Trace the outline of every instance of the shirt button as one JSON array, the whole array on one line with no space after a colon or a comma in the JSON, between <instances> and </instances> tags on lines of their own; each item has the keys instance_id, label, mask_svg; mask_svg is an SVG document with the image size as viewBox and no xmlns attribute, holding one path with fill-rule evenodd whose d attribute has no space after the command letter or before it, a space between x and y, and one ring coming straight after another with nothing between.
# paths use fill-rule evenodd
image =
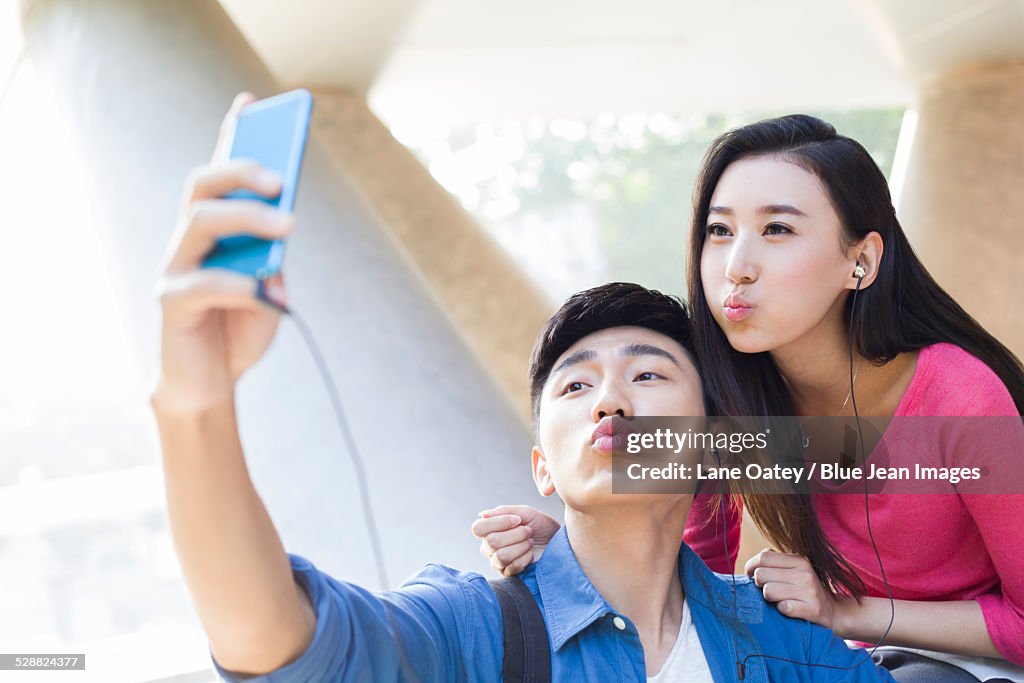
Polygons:
<instances>
[{"instance_id":1,"label":"shirt button","mask_svg":"<svg viewBox=\"0 0 1024 683\"><path fill-rule=\"evenodd\" d=\"M626 626L625 621L620 617L616 616L613 620L615 626L619 631L625 630Z\"/></svg>"}]
</instances>

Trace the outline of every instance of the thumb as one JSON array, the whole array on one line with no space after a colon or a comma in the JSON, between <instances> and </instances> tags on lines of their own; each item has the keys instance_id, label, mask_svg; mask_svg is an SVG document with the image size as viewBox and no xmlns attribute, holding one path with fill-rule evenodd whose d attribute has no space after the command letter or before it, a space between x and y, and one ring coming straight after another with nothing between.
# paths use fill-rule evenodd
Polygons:
<instances>
[{"instance_id":1,"label":"thumb","mask_svg":"<svg viewBox=\"0 0 1024 683\"><path fill-rule=\"evenodd\" d=\"M244 91L236 94L229 109L222 120L213 158L213 163L224 163L227 159L230 152L230 146L237 120L242 108L258 99L250 92Z\"/></svg>"},{"instance_id":2,"label":"thumb","mask_svg":"<svg viewBox=\"0 0 1024 683\"><path fill-rule=\"evenodd\" d=\"M539 511L527 505L501 505L492 509L481 512L480 516L485 518L503 515L515 515L520 518L521 524L525 525L537 518Z\"/></svg>"}]
</instances>

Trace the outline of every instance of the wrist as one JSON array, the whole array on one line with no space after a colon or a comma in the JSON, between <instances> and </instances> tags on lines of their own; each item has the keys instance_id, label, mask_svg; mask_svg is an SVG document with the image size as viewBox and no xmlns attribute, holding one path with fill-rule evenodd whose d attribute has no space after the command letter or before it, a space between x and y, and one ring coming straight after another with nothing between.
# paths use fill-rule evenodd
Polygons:
<instances>
[{"instance_id":1,"label":"wrist","mask_svg":"<svg viewBox=\"0 0 1024 683\"><path fill-rule=\"evenodd\" d=\"M196 400L194 396L176 393L161 387L152 392L150 400L160 441L162 459L167 473L173 470L180 475L182 464L202 462L207 466L215 462L223 463L244 460L240 439L233 396L208 397L204 400Z\"/></svg>"},{"instance_id":2,"label":"wrist","mask_svg":"<svg viewBox=\"0 0 1024 683\"><path fill-rule=\"evenodd\" d=\"M233 387L217 392L187 390L160 379L150 394L150 406L157 419L184 418L201 418L211 413L228 409L233 412L235 399Z\"/></svg>"},{"instance_id":3,"label":"wrist","mask_svg":"<svg viewBox=\"0 0 1024 683\"><path fill-rule=\"evenodd\" d=\"M852 638L852 634L856 629L856 616L860 606L855 598L848 596L836 596L833 614L833 632L838 636L842 638Z\"/></svg>"}]
</instances>

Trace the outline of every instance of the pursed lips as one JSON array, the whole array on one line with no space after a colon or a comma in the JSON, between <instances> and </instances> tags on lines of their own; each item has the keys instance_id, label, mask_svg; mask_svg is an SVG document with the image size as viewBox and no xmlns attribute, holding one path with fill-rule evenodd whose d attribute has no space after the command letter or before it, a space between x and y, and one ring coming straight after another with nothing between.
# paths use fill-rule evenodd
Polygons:
<instances>
[{"instance_id":1,"label":"pursed lips","mask_svg":"<svg viewBox=\"0 0 1024 683\"><path fill-rule=\"evenodd\" d=\"M723 314L730 322L738 322L745 319L754 312L754 304L738 293L732 293L726 297L723 303Z\"/></svg>"},{"instance_id":2,"label":"pursed lips","mask_svg":"<svg viewBox=\"0 0 1024 683\"><path fill-rule=\"evenodd\" d=\"M633 431L629 420L621 416L615 415L602 418L592 434L591 441L592 445L600 451L606 453L610 453L614 450L623 450L626 446L628 435Z\"/></svg>"}]
</instances>

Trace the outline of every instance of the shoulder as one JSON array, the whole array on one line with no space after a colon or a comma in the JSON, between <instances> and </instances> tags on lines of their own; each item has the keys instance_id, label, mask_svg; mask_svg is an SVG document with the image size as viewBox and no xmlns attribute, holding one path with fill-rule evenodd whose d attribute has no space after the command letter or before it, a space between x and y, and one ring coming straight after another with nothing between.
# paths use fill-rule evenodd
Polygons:
<instances>
[{"instance_id":1,"label":"shoulder","mask_svg":"<svg viewBox=\"0 0 1024 683\"><path fill-rule=\"evenodd\" d=\"M919 353L916 370L900 410L900 414L925 416L936 415L1018 415L1016 407L1008 390L993 370L981 360L958 346L948 343L939 343L922 348Z\"/></svg>"},{"instance_id":2,"label":"shoulder","mask_svg":"<svg viewBox=\"0 0 1024 683\"><path fill-rule=\"evenodd\" d=\"M503 626L501 608L497 597L487 579L479 573L463 571L441 564L429 564L406 580L398 590L382 594L409 611L420 614L420 622L436 622L439 628L447 632L457 651L451 653L452 657L463 660L465 669L489 672L495 666L500 670L503 648Z\"/></svg>"},{"instance_id":3,"label":"shoulder","mask_svg":"<svg viewBox=\"0 0 1024 683\"><path fill-rule=\"evenodd\" d=\"M740 618L762 652L772 652L776 656L768 658L751 657L748 666L762 666L771 680L869 682L892 680L887 672L875 666L864 650L850 648L830 630L805 620L790 618L780 613L775 604L766 601L757 585L749 577L713 573L714 579L727 584L730 590L735 589ZM726 608L729 601L720 599L720 608ZM723 622L728 619L728 614L722 614Z\"/></svg>"},{"instance_id":4,"label":"shoulder","mask_svg":"<svg viewBox=\"0 0 1024 683\"><path fill-rule=\"evenodd\" d=\"M475 587L487 587L487 579L479 573L459 570L443 564L430 563L404 581L402 586L425 585Z\"/></svg>"},{"instance_id":5,"label":"shoulder","mask_svg":"<svg viewBox=\"0 0 1024 683\"><path fill-rule=\"evenodd\" d=\"M414 592L418 590L449 596L456 601L464 599L465 587L486 581L481 575L470 572L463 572L441 564L428 564L415 574L406 579L397 590L383 591L380 595L402 592ZM314 601L325 591L341 591L374 594L371 590L350 582L342 581L319 569L309 560L302 556L288 553L294 577L310 594Z\"/></svg>"},{"instance_id":6,"label":"shoulder","mask_svg":"<svg viewBox=\"0 0 1024 683\"><path fill-rule=\"evenodd\" d=\"M501 616L496 597L484 577L474 572L461 571L441 564L429 564L407 579L396 590L371 591L354 583L339 580L320 570L302 556L289 555L295 578L308 592L317 614L318 629L330 633L319 639L329 643L321 648L336 650L350 637L359 639L361 652L387 658L394 650L393 642L399 641L406 650L420 652L422 661L417 660L416 665L433 674L440 672L465 672L470 680L482 675L490 675L496 665L500 670L502 641ZM352 662L347 665L351 671L376 671L372 662Z\"/></svg>"},{"instance_id":7,"label":"shoulder","mask_svg":"<svg viewBox=\"0 0 1024 683\"><path fill-rule=\"evenodd\" d=\"M500 608L495 595L483 576L474 572L461 571L441 564L429 564L407 579L396 590L372 591L354 583L339 580L317 568L304 557L289 554L294 577L305 589L318 612L329 610L329 605L342 606L343 611L355 618L370 618L375 614L383 616L389 611L397 610L424 626L446 631L451 629L471 633L492 631L494 625L501 623Z\"/></svg>"},{"instance_id":8,"label":"shoulder","mask_svg":"<svg viewBox=\"0 0 1024 683\"><path fill-rule=\"evenodd\" d=\"M428 564L415 574L404 581L396 593L416 594L435 601L441 601L456 609L465 609L471 612L482 612L499 610L497 599L486 578L479 573L463 571L441 564Z\"/></svg>"},{"instance_id":9,"label":"shoulder","mask_svg":"<svg viewBox=\"0 0 1024 683\"><path fill-rule=\"evenodd\" d=\"M403 581L399 588L378 593L349 582L339 580L317 568L312 562L302 556L288 553L294 577L310 592L312 598L326 589L339 589L377 594L383 596L399 593L429 595L433 594L454 604L469 600L493 597L493 592L484 577L478 573L463 571L441 564L427 564L423 568Z\"/></svg>"},{"instance_id":10,"label":"shoulder","mask_svg":"<svg viewBox=\"0 0 1024 683\"><path fill-rule=\"evenodd\" d=\"M755 630L756 637L764 651L784 653L790 662L767 660L766 667L769 672L769 680L775 680L776 676L789 680L810 681L833 681L847 683L893 683L891 675L883 668L876 666L866 651L860 648L851 648L831 630L805 620L788 617L780 613L774 603L766 603L762 628Z\"/></svg>"}]
</instances>

